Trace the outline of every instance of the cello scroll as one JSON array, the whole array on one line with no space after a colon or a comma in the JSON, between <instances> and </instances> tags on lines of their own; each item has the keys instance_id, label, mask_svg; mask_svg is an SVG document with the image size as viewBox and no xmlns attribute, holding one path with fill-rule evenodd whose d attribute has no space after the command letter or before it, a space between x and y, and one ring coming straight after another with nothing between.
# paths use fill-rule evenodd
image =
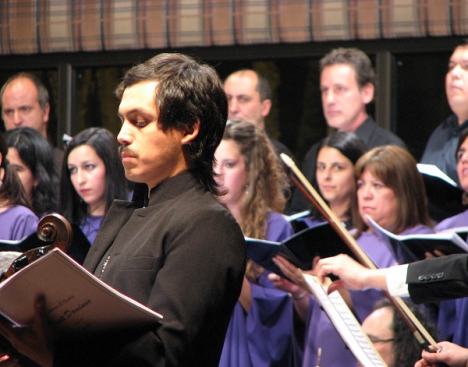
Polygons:
<instances>
[{"instance_id":1,"label":"cello scroll","mask_svg":"<svg viewBox=\"0 0 468 367\"><path fill-rule=\"evenodd\" d=\"M56 247L65 252L68 250L73 236L73 230L68 220L61 215L54 212L43 217L38 224L36 233L40 243L44 243L44 245L40 246L24 252L23 254L14 260L10 266L0 277L1 282L31 263L49 252Z\"/></svg>"}]
</instances>

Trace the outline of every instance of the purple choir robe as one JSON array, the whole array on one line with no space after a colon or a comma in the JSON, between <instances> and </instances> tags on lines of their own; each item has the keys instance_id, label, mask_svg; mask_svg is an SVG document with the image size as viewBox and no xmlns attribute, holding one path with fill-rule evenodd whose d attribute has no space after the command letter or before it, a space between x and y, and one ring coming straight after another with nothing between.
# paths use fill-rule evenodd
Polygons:
<instances>
[{"instance_id":1,"label":"purple choir robe","mask_svg":"<svg viewBox=\"0 0 468 367\"><path fill-rule=\"evenodd\" d=\"M461 299L442 301L439 306L439 315L437 327L440 340L448 340L453 342L466 348L468 347L468 331L466 326L468 325L468 298L461 298ZM468 226L468 209L467 211L441 221L435 228L436 231L440 231L458 227L464 227Z\"/></svg>"},{"instance_id":2,"label":"purple choir robe","mask_svg":"<svg viewBox=\"0 0 468 367\"><path fill-rule=\"evenodd\" d=\"M293 306L290 296L286 293L275 288L267 278L268 272L264 271L257 284L250 283L252 299L252 303L249 313L246 313L241 304L237 301L226 336L219 366L224 367L286 367L291 366L292 356L292 338L293 328L292 324ZM280 213L270 212L267 223L266 240L278 242L285 240L293 234L292 226Z\"/></svg>"},{"instance_id":3,"label":"purple choir robe","mask_svg":"<svg viewBox=\"0 0 468 367\"><path fill-rule=\"evenodd\" d=\"M90 244L92 245L101 225L104 218L104 216L96 216L86 215L80 225L80 228L85 236L86 236Z\"/></svg>"},{"instance_id":4,"label":"purple choir robe","mask_svg":"<svg viewBox=\"0 0 468 367\"><path fill-rule=\"evenodd\" d=\"M315 366L317 361L318 348L322 348L321 361L321 365L329 367L356 367L356 360L353 355L345 346L345 344L325 313L321 309L317 301L311 296L308 317L306 325L306 338L303 353L303 358L302 367ZM378 267L388 267L396 264L397 262L392 253L379 238L372 233L364 232L357 238L357 243ZM373 289L368 289L363 291L351 291L350 293L356 315L361 322L371 313L376 302L384 297L383 293L379 290ZM427 233L433 233L432 229L426 226L420 225L406 230L400 234Z\"/></svg>"},{"instance_id":5,"label":"purple choir robe","mask_svg":"<svg viewBox=\"0 0 468 367\"><path fill-rule=\"evenodd\" d=\"M19 205L15 205L0 214L0 240L20 240L36 232L39 219L31 210L26 207Z\"/></svg>"}]
</instances>

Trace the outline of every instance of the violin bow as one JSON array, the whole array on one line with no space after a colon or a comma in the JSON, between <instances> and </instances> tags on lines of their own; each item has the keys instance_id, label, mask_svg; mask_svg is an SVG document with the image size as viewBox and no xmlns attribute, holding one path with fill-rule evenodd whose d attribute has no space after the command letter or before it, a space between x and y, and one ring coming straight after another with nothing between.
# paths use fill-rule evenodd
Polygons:
<instances>
[{"instance_id":1,"label":"violin bow","mask_svg":"<svg viewBox=\"0 0 468 367\"><path fill-rule=\"evenodd\" d=\"M353 236L349 233L339 219L331 210L327 204L302 173L291 158L282 152L280 156L284 163L290 170L289 175L291 180L329 223L343 240L353 253L361 264L371 269L377 269L376 266L364 251L360 247ZM382 291L386 296L409 328L417 340L426 350L430 351L430 344L437 352L441 351L436 342L409 308L403 300L399 297L393 297L386 291Z\"/></svg>"}]
</instances>

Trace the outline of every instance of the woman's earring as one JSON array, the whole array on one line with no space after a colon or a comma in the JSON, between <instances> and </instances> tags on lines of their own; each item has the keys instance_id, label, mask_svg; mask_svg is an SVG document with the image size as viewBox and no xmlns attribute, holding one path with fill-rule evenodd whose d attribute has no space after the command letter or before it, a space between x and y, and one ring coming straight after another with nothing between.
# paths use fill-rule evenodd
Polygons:
<instances>
[{"instance_id":1,"label":"woman's earring","mask_svg":"<svg viewBox=\"0 0 468 367\"><path fill-rule=\"evenodd\" d=\"M462 205L466 205L464 206L468 205L468 193L466 192L465 191L462 195Z\"/></svg>"},{"instance_id":2,"label":"woman's earring","mask_svg":"<svg viewBox=\"0 0 468 367\"><path fill-rule=\"evenodd\" d=\"M5 170L3 167L0 167L0 188L2 187L3 183L4 174Z\"/></svg>"}]
</instances>

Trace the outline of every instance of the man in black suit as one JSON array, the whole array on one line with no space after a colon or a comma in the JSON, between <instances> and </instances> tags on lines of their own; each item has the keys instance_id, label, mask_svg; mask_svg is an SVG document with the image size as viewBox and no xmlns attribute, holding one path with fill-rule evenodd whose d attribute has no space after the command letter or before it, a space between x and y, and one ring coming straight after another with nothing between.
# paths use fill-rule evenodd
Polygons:
<instances>
[{"instance_id":1,"label":"man in black suit","mask_svg":"<svg viewBox=\"0 0 468 367\"><path fill-rule=\"evenodd\" d=\"M369 149L379 146L391 144L407 148L402 140L390 131L384 129L377 125L372 117L367 114L366 106L374 99L375 83L375 74L370 60L366 54L360 50L353 48L339 48L333 50L320 60L320 84L323 112L328 126L335 129L353 132L361 138ZM314 185L315 181L316 161L320 144L320 142L313 145L306 154L302 167L302 171L307 179ZM296 189L293 195L290 211L295 212L309 209L310 205L302 193Z\"/></svg>"},{"instance_id":2,"label":"man in black suit","mask_svg":"<svg viewBox=\"0 0 468 367\"><path fill-rule=\"evenodd\" d=\"M240 294L245 268L245 244L243 234L234 218L216 198L221 194L214 177L213 164L215 151L223 135L227 117L227 99L215 70L181 54L160 54L155 57L130 69L115 92L120 101L118 114L123 125L117 139L121 145L121 156L127 178L136 183L132 201L115 200L109 210L84 264L85 268L117 290L163 315L163 321L159 324L136 328L118 328L110 332L55 337L47 327L45 300L40 297L35 304L36 316L30 327L14 328L4 320L0 322L0 332L8 339L16 350L44 366L201 366L218 367L224 338L234 306ZM9 354L14 358L15 350Z\"/></svg>"}]
</instances>

